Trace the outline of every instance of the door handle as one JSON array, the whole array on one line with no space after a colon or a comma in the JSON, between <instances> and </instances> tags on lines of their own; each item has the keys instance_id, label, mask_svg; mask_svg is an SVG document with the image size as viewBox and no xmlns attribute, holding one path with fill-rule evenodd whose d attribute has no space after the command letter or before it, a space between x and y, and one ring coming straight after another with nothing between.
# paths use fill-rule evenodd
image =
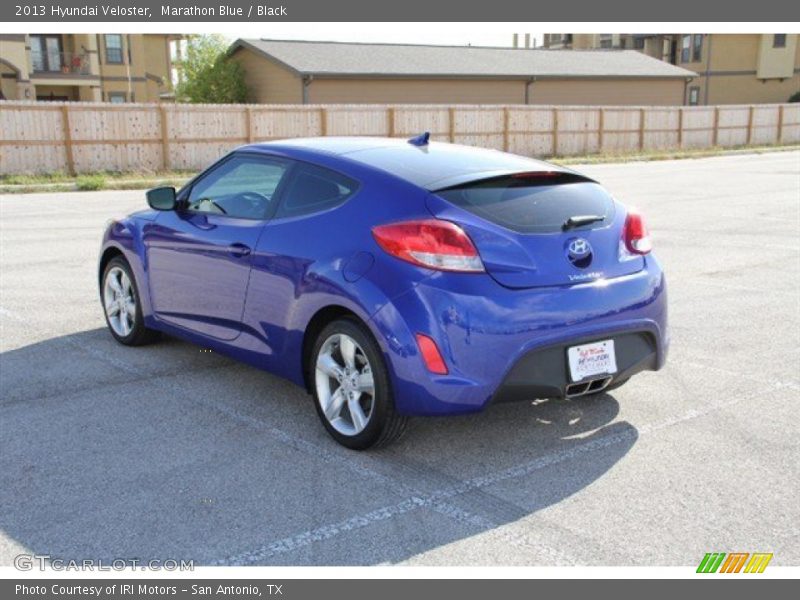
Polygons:
<instances>
[{"instance_id":1,"label":"door handle","mask_svg":"<svg viewBox=\"0 0 800 600\"><path fill-rule=\"evenodd\" d=\"M251 252L251 248L244 244L240 243L234 243L228 246L228 251L232 256L237 257L243 257L248 256Z\"/></svg>"}]
</instances>

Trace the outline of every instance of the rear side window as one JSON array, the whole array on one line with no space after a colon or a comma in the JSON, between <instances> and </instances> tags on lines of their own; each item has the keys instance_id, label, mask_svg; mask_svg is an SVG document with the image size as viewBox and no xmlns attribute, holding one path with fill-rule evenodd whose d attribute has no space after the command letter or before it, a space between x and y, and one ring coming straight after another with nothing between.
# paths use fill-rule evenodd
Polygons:
<instances>
[{"instance_id":1,"label":"rear side window","mask_svg":"<svg viewBox=\"0 0 800 600\"><path fill-rule=\"evenodd\" d=\"M284 192L276 217L290 217L308 214L330 209L342 204L354 194L358 186L355 181L343 175L324 168L306 164L297 164L291 175Z\"/></svg>"},{"instance_id":2,"label":"rear side window","mask_svg":"<svg viewBox=\"0 0 800 600\"><path fill-rule=\"evenodd\" d=\"M540 176L516 176L498 178L476 182L435 192L453 204L489 221L519 233L542 233L560 231L570 217L596 216L601 218L589 226L594 227L604 226L613 215L613 200L601 186L577 175L562 173Z\"/></svg>"}]
</instances>

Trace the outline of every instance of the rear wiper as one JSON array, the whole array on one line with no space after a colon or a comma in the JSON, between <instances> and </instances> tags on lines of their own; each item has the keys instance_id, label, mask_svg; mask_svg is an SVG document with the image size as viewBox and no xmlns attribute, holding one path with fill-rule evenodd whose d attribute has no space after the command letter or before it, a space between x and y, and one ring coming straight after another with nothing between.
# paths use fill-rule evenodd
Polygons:
<instances>
[{"instance_id":1,"label":"rear wiper","mask_svg":"<svg viewBox=\"0 0 800 600\"><path fill-rule=\"evenodd\" d=\"M562 229L566 230L604 220L605 217L600 215L576 215L568 218L562 225Z\"/></svg>"}]
</instances>

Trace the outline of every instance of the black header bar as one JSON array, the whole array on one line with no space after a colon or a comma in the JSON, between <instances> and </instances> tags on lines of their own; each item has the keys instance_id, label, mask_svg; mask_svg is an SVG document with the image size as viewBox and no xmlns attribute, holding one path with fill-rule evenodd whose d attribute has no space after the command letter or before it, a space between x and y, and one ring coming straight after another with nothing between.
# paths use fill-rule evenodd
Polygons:
<instances>
[{"instance_id":1,"label":"black header bar","mask_svg":"<svg viewBox=\"0 0 800 600\"><path fill-rule=\"evenodd\" d=\"M558 1L482 0L404 0L400 2L384 2L369 0L116 0L107 1L86 0L13 0L0 3L0 26L15 22L218 22L527 22L671 22L680 21L703 22L777 22L786 23L800 21L800 3L783 0L730 0L723 2L708 0L672 0L668 2L644 2L640 0L562 0Z\"/></svg>"}]
</instances>

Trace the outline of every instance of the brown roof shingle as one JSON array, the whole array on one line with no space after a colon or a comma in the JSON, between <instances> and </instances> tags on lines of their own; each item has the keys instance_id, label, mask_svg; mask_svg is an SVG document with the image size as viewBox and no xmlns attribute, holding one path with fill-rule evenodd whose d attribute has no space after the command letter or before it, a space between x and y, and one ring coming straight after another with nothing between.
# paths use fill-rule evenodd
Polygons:
<instances>
[{"instance_id":1,"label":"brown roof shingle","mask_svg":"<svg viewBox=\"0 0 800 600\"><path fill-rule=\"evenodd\" d=\"M333 76L434 77L479 77L510 78L547 77L682 78L697 76L693 72L647 56L634 50L560 50L498 48L488 47L385 44L239 39L231 47L231 52L243 47L265 55L302 75Z\"/></svg>"}]
</instances>

